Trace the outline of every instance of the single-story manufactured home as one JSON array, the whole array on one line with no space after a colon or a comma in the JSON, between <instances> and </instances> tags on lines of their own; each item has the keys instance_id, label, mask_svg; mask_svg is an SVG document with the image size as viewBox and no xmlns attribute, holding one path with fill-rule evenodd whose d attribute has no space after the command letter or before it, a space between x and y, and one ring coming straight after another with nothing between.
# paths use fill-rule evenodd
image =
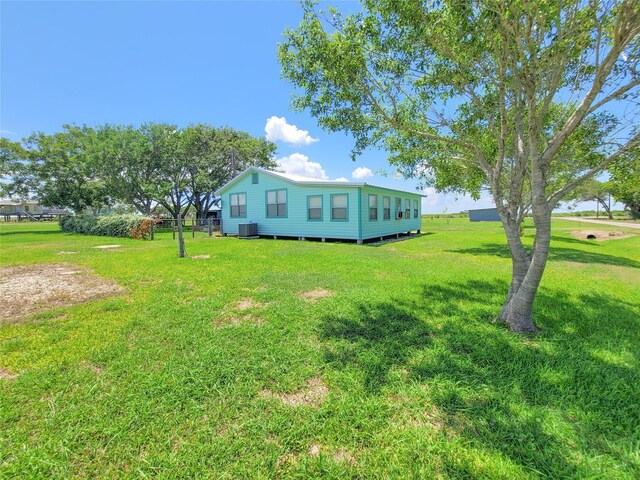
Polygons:
<instances>
[{"instance_id":1,"label":"single-story manufactured home","mask_svg":"<svg viewBox=\"0 0 640 480\"><path fill-rule=\"evenodd\" d=\"M311 238L326 240L352 240L362 243L367 240L384 238L414 231L419 233L421 228L421 194L371 185L363 182L346 182L326 181L304 178L254 167L250 167L215 192L221 199L222 233L244 236L249 232L256 236L290 237L302 239Z\"/></svg>"},{"instance_id":2,"label":"single-story manufactured home","mask_svg":"<svg viewBox=\"0 0 640 480\"><path fill-rule=\"evenodd\" d=\"M497 208L487 208L483 209L477 209L469 210L469 218L471 222L490 221L501 221Z\"/></svg>"}]
</instances>

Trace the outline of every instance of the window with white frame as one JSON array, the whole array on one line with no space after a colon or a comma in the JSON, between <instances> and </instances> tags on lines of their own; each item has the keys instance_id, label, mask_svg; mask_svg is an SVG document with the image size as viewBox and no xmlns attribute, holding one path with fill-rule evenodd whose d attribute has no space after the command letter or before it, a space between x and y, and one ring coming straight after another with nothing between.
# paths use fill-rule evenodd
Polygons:
<instances>
[{"instance_id":1,"label":"window with white frame","mask_svg":"<svg viewBox=\"0 0 640 480\"><path fill-rule=\"evenodd\" d=\"M232 218L237 217L246 217L246 193L235 193L230 195L230 215Z\"/></svg>"},{"instance_id":2,"label":"window with white frame","mask_svg":"<svg viewBox=\"0 0 640 480\"><path fill-rule=\"evenodd\" d=\"M348 221L348 194L335 194L331 196L331 220L336 221Z\"/></svg>"},{"instance_id":3,"label":"window with white frame","mask_svg":"<svg viewBox=\"0 0 640 480\"><path fill-rule=\"evenodd\" d=\"M410 199L405 199L405 219L410 219L411 217L411 203Z\"/></svg>"},{"instance_id":4,"label":"window with white frame","mask_svg":"<svg viewBox=\"0 0 640 480\"><path fill-rule=\"evenodd\" d=\"M266 192L267 208L266 217L287 217L287 189L282 189L280 190L274 190Z\"/></svg>"},{"instance_id":5,"label":"window with white frame","mask_svg":"<svg viewBox=\"0 0 640 480\"><path fill-rule=\"evenodd\" d=\"M414 207L414 218L418 218L419 214L419 201L414 199L413 203Z\"/></svg>"},{"instance_id":6,"label":"window with white frame","mask_svg":"<svg viewBox=\"0 0 640 480\"><path fill-rule=\"evenodd\" d=\"M395 218L400 220L403 216L402 205L402 199L396 196L395 201Z\"/></svg>"},{"instance_id":7,"label":"window with white frame","mask_svg":"<svg viewBox=\"0 0 640 480\"><path fill-rule=\"evenodd\" d=\"M378 220L378 196L373 194L368 195L369 211L369 220L371 221Z\"/></svg>"},{"instance_id":8,"label":"window with white frame","mask_svg":"<svg viewBox=\"0 0 640 480\"><path fill-rule=\"evenodd\" d=\"M313 195L307 197L308 206L308 221L322 221L322 195Z\"/></svg>"},{"instance_id":9,"label":"window with white frame","mask_svg":"<svg viewBox=\"0 0 640 480\"><path fill-rule=\"evenodd\" d=\"M384 195L383 200L383 220L389 220L390 218L390 210L391 212L390 203L390 197Z\"/></svg>"}]
</instances>

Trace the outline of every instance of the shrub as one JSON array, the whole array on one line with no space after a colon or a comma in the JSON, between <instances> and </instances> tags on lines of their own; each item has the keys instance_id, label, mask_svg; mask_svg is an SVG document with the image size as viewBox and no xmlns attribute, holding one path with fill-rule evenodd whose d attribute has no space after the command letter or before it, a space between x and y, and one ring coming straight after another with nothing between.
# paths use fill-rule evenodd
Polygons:
<instances>
[{"instance_id":1,"label":"shrub","mask_svg":"<svg viewBox=\"0 0 640 480\"><path fill-rule=\"evenodd\" d=\"M121 215L106 215L102 216L82 215L64 216L60 218L60 225L62 230L69 233L76 233L88 235L123 237L132 237L138 239L145 239L150 237L153 223L153 218L130 214L123 214Z\"/></svg>"}]
</instances>

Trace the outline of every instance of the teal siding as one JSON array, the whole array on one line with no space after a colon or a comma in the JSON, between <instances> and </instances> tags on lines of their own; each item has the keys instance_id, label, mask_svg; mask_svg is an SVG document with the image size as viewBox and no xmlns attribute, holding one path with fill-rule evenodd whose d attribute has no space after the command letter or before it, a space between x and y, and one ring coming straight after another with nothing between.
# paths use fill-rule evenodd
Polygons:
<instances>
[{"instance_id":1,"label":"teal siding","mask_svg":"<svg viewBox=\"0 0 640 480\"><path fill-rule=\"evenodd\" d=\"M418 231L421 227L421 196L417 194L407 193L403 193L369 186L361 187L362 206L361 207L362 231L362 239L366 240L368 239L412 231ZM411 203L411 218L395 219L395 204L396 198L401 198L402 209L404 213L405 203L405 199L410 199ZM378 196L378 220L369 220L369 194L373 194ZM384 195L390 197L391 218L388 220L383 220L383 199ZM418 199L418 218L413 218L413 201Z\"/></svg>"},{"instance_id":2,"label":"teal siding","mask_svg":"<svg viewBox=\"0 0 640 480\"><path fill-rule=\"evenodd\" d=\"M421 228L421 195L365 185L318 185L292 181L269 174L261 170L250 168L218 192L222 199L221 208L223 233L235 235L239 230L238 225L245 223L258 223L258 235L338 239L364 240L417 230ZM267 217L267 191L285 189L287 193L286 217ZM331 220L331 198L337 194L348 194L347 208L348 220ZM230 195L235 193L246 193L246 217L235 218L230 217ZM322 196L322 220L309 220L307 208L309 196ZM411 199L411 218L395 219L395 198L401 198L403 211L405 199ZM369 221L369 194L378 194L378 221ZM391 200L391 219L383 221L383 196L389 196ZM413 200L419 201L419 218L413 218ZM258 183L254 184L251 177L257 171Z\"/></svg>"},{"instance_id":3,"label":"teal siding","mask_svg":"<svg viewBox=\"0 0 640 480\"><path fill-rule=\"evenodd\" d=\"M225 234L237 234L239 223L258 223L258 234L282 236L341 239L358 239L358 187L312 186L294 183L259 172L259 183L253 185L251 175L246 175L220 193L222 197L222 229ZM266 191L279 189L287 189L287 217L266 217ZM348 221L331 221L331 194L348 194ZM247 192L247 218L230 218L229 194ZM307 197L311 195L322 195L322 221L307 221Z\"/></svg>"}]
</instances>

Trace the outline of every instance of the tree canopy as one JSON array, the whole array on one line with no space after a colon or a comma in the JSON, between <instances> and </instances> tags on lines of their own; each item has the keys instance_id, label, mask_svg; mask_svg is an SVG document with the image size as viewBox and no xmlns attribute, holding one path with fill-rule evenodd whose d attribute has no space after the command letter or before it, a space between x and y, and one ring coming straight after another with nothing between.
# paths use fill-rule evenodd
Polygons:
<instances>
[{"instance_id":1,"label":"tree canopy","mask_svg":"<svg viewBox=\"0 0 640 480\"><path fill-rule=\"evenodd\" d=\"M21 143L1 139L2 176L7 180L1 187L4 194L22 197L37 197L42 205L64 207L80 212L121 204L131 206L141 213L150 214L160 204L175 218L180 214L185 215L192 206L198 217L204 218L216 201L214 192L231 178L234 173L251 165L274 168L275 143L229 127L215 127L204 124L191 125L181 129L175 125L150 123L139 127L116 125L103 125L92 127L64 126L63 131L53 134L35 133Z\"/></svg>"},{"instance_id":2,"label":"tree canopy","mask_svg":"<svg viewBox=\"0 0 640 480\"><path fill-rule=\"evenodd\" d=\"M327 130L348 132L354 136L354 157L372 147L383 147L389 152L389 161L407 176L417 176L440 190L466 191L477 197L482 188L489 189L502 220L513 262L511 285L500 316L514 331L525 332L538 330L533 321L533 301L547 261L550 242L551 210L577 186L615 162L627 159L625 154L639 144L639 134L633 127L638 114L640 3L633 0L584 2L569 0L529 2L523 1L471 0L417 1L365 0L359 13L344 15L332 8L324 10L311 1L303 2L303 18L298 28L286 30L278 52L284 76L298 88L292 106L310 111ZM536 226L536 239L532 250L525 249L518 233L525 213L531 212Z\"/></svg>"},{"instance_id":3,"label":"tree canopy","mask_svg":"<svg viewBox=\"0 0 640 480\"><path fill-rule=\"evenodd\" d=\"M620 162L609 168L610 176L607 186L611 193L617 201L622 202L633 218L637 219L640 218L640 151L637 150L630 155L629 161L625 162Z\"/></svg>"}]
</instances>

